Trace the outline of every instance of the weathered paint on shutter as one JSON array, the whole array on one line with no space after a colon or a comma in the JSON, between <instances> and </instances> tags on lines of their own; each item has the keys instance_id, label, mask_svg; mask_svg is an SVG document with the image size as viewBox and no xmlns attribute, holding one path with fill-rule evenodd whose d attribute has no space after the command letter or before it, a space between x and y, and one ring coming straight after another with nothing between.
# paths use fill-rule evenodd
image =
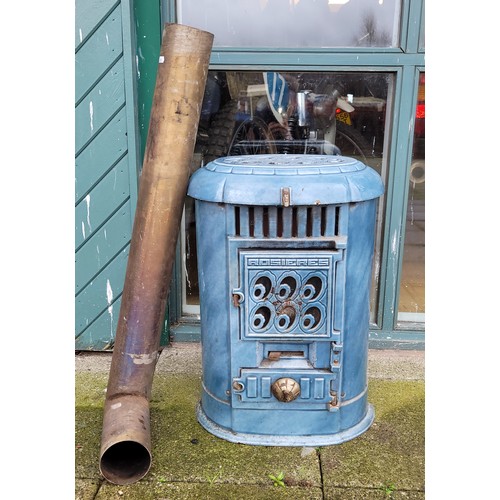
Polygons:
<instances>
[{"instance_id":1,"label":"weathered paint on shutter","mask_svg":"<svg viewBox=\"0 0 500 500\"><path fill-rule=\"evenodd\" d=\"M138 139L135 108L135 41L132 31L130 0L76 0L75 21L75 299L75 330L77 350L99 350L112 348L120 306L137 195L138 157Z\"/></svg>"}]
</instances>

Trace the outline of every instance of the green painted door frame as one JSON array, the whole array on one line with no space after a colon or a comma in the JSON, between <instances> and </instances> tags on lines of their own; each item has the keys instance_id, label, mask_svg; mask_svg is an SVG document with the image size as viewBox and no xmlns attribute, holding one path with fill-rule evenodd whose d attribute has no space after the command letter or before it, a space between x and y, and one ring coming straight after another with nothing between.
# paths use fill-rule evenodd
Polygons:
<instances>
[{"instance_id":1,"label":"green painted door frame","mask_svg":"<svg viewBox=\"0 0 500 500\"><path fill-rule=\"evenodd\" d=\"M134 5L134 14L136 25L137 90L138 120L140 139L140 147L141 169L148 133L151 109L155 85L161 42L162 25L161 0L135 0ZM169 304L167 306L160 343L163 346L168 344L169 338Z\"/></svg>"},{"instance_id":2,"label":"green painted door frame","mask_svg":"<svg viewBox=\"0 0 500 500\"><path fill-rule=\"evenodd\" d=\"M141 158L143 158L147 136L152 102L156 78L157 67L161 41L161 11L160 0L146 1L134 1L134 14L136 22L137 50L137 66L138 114L141 148L140 147Z\"/></svg>"}]
</instances>

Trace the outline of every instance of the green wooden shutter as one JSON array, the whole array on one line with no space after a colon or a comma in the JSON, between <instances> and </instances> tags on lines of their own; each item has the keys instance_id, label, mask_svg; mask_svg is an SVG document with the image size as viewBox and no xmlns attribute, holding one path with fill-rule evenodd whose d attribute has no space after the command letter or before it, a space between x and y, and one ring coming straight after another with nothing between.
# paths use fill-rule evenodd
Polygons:
<instances>
[{"instance_id":1,"label":"green wooden shutter","mask_svg":"<svg viewBox=\"0 0 500 500\"><path fill-rule=\"evenodd\" d=\"M112 348L119 312L137 196L139 143L137 129L135 38L129 0L76 0L75 37L75 299L75 330L77 350L102 350Z\"/></svg>"}]
</instances>

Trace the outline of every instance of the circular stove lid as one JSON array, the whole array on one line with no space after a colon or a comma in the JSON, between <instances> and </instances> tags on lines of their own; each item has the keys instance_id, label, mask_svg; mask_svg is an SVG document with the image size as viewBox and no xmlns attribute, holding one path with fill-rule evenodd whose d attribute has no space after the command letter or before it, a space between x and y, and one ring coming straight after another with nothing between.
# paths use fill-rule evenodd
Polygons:
<instances>
[{"instance_id":1,"label":"circular stove lid","mask_svg":"<svg viewBox=\"0 0 500 500\"><path fill-rule=\"evenodd\" d=\"M323 205L362 201L379 197L383 192L383 185L379 174L358 160L349 157L329 155L308 155L272 154L266 155L229 156L217 159L196 171L191 178L188 193L192 198L208 201L234 204L279 206L298 205Z\"/></svg>"},{"instance_id":2,"label":"circular stove lid","mask_svg":"<svg viewBox=\"0 0 500 500\"><path fill-rule=\"evenodd\" d=\"M351 172L362 170L366 168L364 164L355 159L341 156L325 155L311 155L272 154L266 155L231 156L219 158L208 164L205 168L211 171L247 175L284 175L288 176L299 175L310 175L333 174Z\"/></svg>"}]
</instances>

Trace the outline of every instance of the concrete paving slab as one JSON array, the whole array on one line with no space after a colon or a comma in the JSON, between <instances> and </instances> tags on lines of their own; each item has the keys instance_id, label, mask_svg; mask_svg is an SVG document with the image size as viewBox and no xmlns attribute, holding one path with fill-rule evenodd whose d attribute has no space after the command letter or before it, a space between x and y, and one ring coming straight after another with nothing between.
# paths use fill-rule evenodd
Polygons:
<instances>
[{"instance_id":1,"label":"concrete paving slab","mask_svg":"<svg viewBox=\"0 0 500 500\"><path fill-rule=\"evenodd\" d=\"M323 498L321 488L282 487L264 486L257 488L253 485L183 483L141 483L123 487L117 487L107 484L103 484L95 498L99 500L125 499L130 500L170 500L174 499L183 500L201 499L206 500L212 499L231 500L262 500L277 499L318 500Z\"/></svg>"},{"instance_id":2,"label":"concrete paving slab","mask_svg":"<svg viewBox=\"0 0 500 500\"><path fill-rule=\"evenodd\" d=\"M77 406L75 417L75 474L77 479L81 479L97 481L101 479L99 468L99 455L103 412L102 408L92 408Z\"/></svg>"},{"instance_id":3,"label":"concrete paving slab","mask_svg":"<svg viewBox=\"0 0 500 500\"><path fill-rule=\"evenodd\" d=\"M388 350L370 349L368 359L368 377L373 378L380 378L406 380L420 380L425 378L425 351L411 350ZM162 350L156 368L156 373L201 373L202 369L201 356L201 343L181 343L177 342L171 344ZM75 372L109 372L112 353L96 353L84 352L75 356Z\"/></svg>"},{"instance_id":4,"label":"concrete paving slab","mask_svg":"<svg viewBox=\"0 0 500 500\"><path fill-rule=\"evenodd\" d=\"M321 482L319 462L316 453L302 453L302 447L268 447L233 444L214 436L203 429L196 420L195 407L200 397L201 383L199 376L174 374L167 376L159 376L153 387L151 422L152 427L153 453L156 459L151 471L153 476L160 476L168 482L178 480L202 482L219 475L223 481L235 484L256 484L265 485L270 482L269 474L277 475L282 471L290 484L301 486L320 486Z\"/></svg>"},{"instance_id":5,"label":"concrete paving slab","mask_svg":"<svg viewBox=\"0 0 500 500\"><path fill-rule=\"evenodd\" d=\"M76 478L75 483L75 500L91 500L95 499L97 493L102 482L101 480L89 480Z\"/></svg>"},{"instance_id":6,"label":"concrete paving slab","mask_svg":"<svg viewBox=\"0 0 500 500\"><path fill-rule=\"evenodd\" d=\"M368 399L375 408L375 421L367 432L355 439L337 446L324 447L320 450L324 488L341 487L359 488L376 490L386 485L393 485L395 490L423 492L425 488L424 481L425 470L424 463L424 383L420 381L389 381L371 379L369 383L369 392Z\"/></svg>"},{"instance_id":7,"label":"concrete paving slab","mask_svg":"<svg viewBox=\"0 0 500 500\"><path fill-rule=\"evenodd\" d=\"M371 378L400 380L424 380L425 376L425 351L411 350L386 350L370 349L368 355L368 377Z\"/></svg>"},{"instance_id":8,"label":"concrete paving slab","mask_svg":"<svg viewBox=\"0 0 500 500\"><path fill-rule=\"evenodd\" d=\"M425 496L424 492L406 491L395 491L385 490L384 488L378 489L373 489L369 488L365 489L357 488L326 488L324 494L324 499L327 500L423 500Z\"/></svg>"},{"instance_id":9,"label":"concrete paving slab","mask_svg":"<svg viewBox=\"0 0 500 500\"><path fill-rule=\"evenodd\" d=\"M210 434L198 424L195 414L195 408L200 396L201 380L199 375L173 374L158 374L154 379L151 401L152 452L154 459L149 475L154 479L165 481L209 482L212 477L221 477L224 481L236 484L251 483L265 485L270 483L269 474L278 475L282 470L289 484L300 486L321 486L320 468L317 453L298 447L289 448L259 447L229 443ZM76 399L77 403L76 424L76 474L78 478L97 479L101 477L98 468L104 394L107 378L104 373L78 373L76 377Z\"/></svg>"}]
</instances>

